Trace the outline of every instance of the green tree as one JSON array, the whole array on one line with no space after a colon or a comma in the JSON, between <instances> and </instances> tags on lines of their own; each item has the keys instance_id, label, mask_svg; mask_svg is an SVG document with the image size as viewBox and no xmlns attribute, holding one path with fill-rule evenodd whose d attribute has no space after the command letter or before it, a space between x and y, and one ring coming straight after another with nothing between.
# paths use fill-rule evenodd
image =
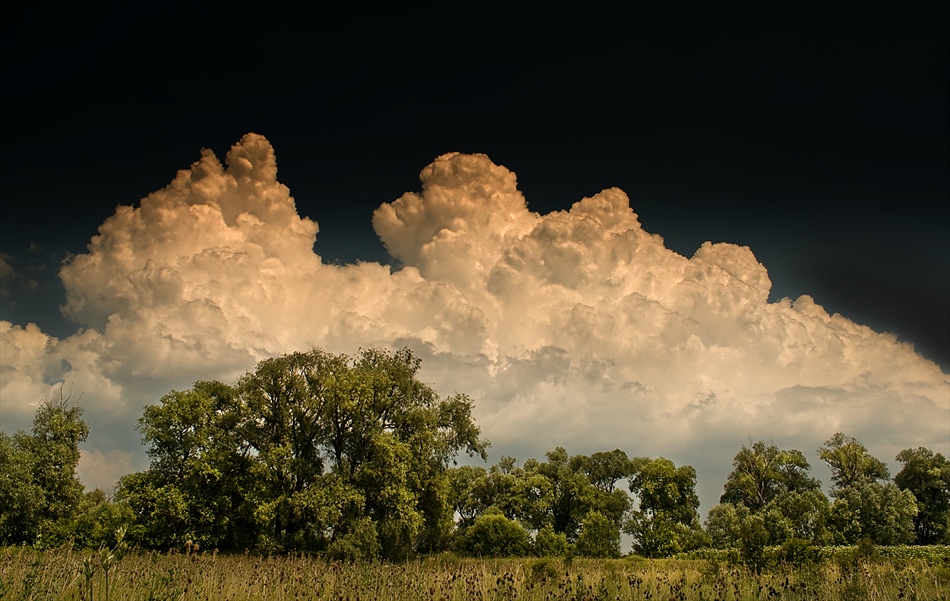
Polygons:
<instances>
[{"instance_id":1,"label":"green tree","mask_svg":"<svg viewBox=\"0 0 950 601\"><path fill-rule=\"evenodd\" d=\"M632 536L634 548L638 553L651 557L666 556L692 547L704 539L698 516L699 498L695 491L696 473L691 466L676 467L672 461L661 457L653 460L643 459L637 460L637 470L628 487L638 500L638 509L630 513L623 530Z\"/></svg>"},{"instance_id":2,"label":"green tree","mask_svg":"<svg viewBox=\"0 0 950 601\"><path fill-rule=\"evenodd\" d=\"M33 457L23 448L29 446L26 442L27 435L20 432L12 438L0 431L0 505L3 509L0 513L0 544L8 545L32 542L38 534L44 497L43 491L33 479L32 470Z\"/></svg>"},{"instance_id":3,"label":"green tree","mask_svg":"<svg viewBox=\"0 0 950 601\"><path fill-rule=\"evenodd\" d=\"M765 567L767 561L766 548L771 540L764 515L758 514L751 514L742 521L740 528L740 536L739 547L743 561L749 568L758 573Z\"/></svg>"},{"instance_id":4,"label":"green tree","mask_svg":"<svg viewBox=\"0 0 950 601\"><path fill-rule=\"evenodd\" d=\"M307 548L319 549L351 534L367 541L366 518L374 527L381 556L392 560L447 547L452 526L453 496L447 467L461 451L484 458L487 445L471 417L472 400L463 394L442 398L416 377L422 363L407 348L392 353L378 349L362 350L357 357L329 354L316 349L264 361L237 384L238 398L247 416L246 437L256 462L253 471L258 480L257 517L265 545L278 549ZM334 500L314 492L325 488L330 474L348 499L340 511ZM334 508L321 507L320 503L334 504Z\"/></svg>"},{"instance_id":5,"label":"green tree","mask_svg":"<svg viewBox=\"0 0 950 601\"><path fill-rule=\"evenodd\" d=\"M555 532L552 526L548 525L537 531L534 541L533 550L534 554L540 557L562 557L568 554L570 547L565 534Z\"/></svg>"},{"instance_id":6,"label":"green tree","mask_svg":"<svg viewBox=\"0 0 950 601\"><path fill-rule=\"evenodd\" d=\"M79 446L89 435L89 427L82 417L82 409L63 394L61 387L58 399L44 401L36 410L30 435L19 431L12 438L0 434L0 506L4 507L0 521L0 536L5 543L31 543L38 540L47 545L63 544L71 536L73 525L82 497L83 487L75 473L80 456Z\"/></svg>"},{"instance_id":7,"label":"green tree","mask_svg":"<svg viewBox=\"0 0 950 601\"><path fill-rule=\"evenodd\" d=\"M830 511L829 522L836 544L854 544L863 539L868 539L876 545L885 545L907 544L915 539L914 519L917 514L917 508L914 496L910 491L900 489L892 482L865 481L839 490Z\"/></svg>"},{"instance_id":8,"label":"green tree","mask_svg":"<svg viewBox=\"0 0 950 601\"><path fill-rule=\"evenodd\" d=\"M713 547L722 549L729 548L738 548L742 537L741 525L751 514L750 510L744 505L737 505L727 502L716 505L708 512L705 524L705 529Z\"/></svg>"},{"instance_id":9,"label":"green tree","mask_svg":"<svg viewBox=\"0 0 950 601\"><path fill-rule=\"evenodd\" d=\"M890 476L887 466L868 452L865 446L856 439L838 432L818 449L819 458L831 469L834 488L831 495L836 496L842 490L857 485L886 479Z\"/></svg>"},{"instance_id":10,"label":"green tree","mask_svg":"<svg viewBox=\"0 0 950 601\"><path fill-rule=\"evenodd\" d=\"M831 543L828 523L831 507L828 499L820 489L812 489L802 491L790 491L780 494L769 503L764 510L766 514L772 516L766 521L775 525L779 520L776 516L781 516L781 520L786 531L783 537L775 536L777 532L773 529L773 544L778 544L788 538L794 538L807 541L819 545Z\"/></svg>"},{"instance_id":11,"label":"green tree","mask_svg":"<svg viewBox=\"0 0 950 601\"><path fill-rule=\"evenodd\" d=\"M129 540L148 548L180 547L190 540L204 548L241 549L251 547L255 542L253 512L248 496L253 487L250 471L252 461L248 444L242 438L246 420L232 387L213 381L198 381L191 390L170 392L161 398L159 404L146 407L138 426L151 460L149 471L122 477L117 492L117 500L130 506L137 518L128 533Z\"/></svg>"},{"instance_id":12,"label":"green tree","mask_svg":"<svg viewBox=\"0 0 950 601\"><path fill-rule=\"evenodd\" d=\"M134 515L129 505L112 502L103 490L95 489L84 494L78 510L72 534L73 540L77 546L86 548L115 547L120 542L117 537L117 532L126 530L134 519Z\"/></svg>"},{"instance_id":13,"label":"green tree","mask_svg":"<svg viewBox=\"0 0 950 601\"><path fill-rule=\"evenodd\" d=\"M477 518L471 527L467 528L458 540L458 550L464 554L473 557L522 557L530 554L531 547L528 532L518 523L505 517L499 513L488 513Z\"/></svg>"},{"instance_id":14,"label":"green tree","mask_svg":"<svg viewBox=\"0 0 950 601\"><path fill-rule=\"evenodd\" d=\"M570 458L570 465L574 471L585 474L592 485L602 492L609 493L613 491L616 483L620 480L627 479L634 475L636 467L635 462L631 461L625 452L619 449L608 452L596 452L589 456L581 455L576 455Z\"/></svg>"},{"instance_id":15,"label":"green tree","mask_svg":"<svg viewBox=\"0 0 950 601\"><path fill-rule=\"evenodd\" d=\"M917 544L950 544L950 461L939 453L934 453L929 449L921 447L915 449L904 449L895 458L904 465L894 479L895 484L903 490L910 491L916 498L918 513L914 520Z\"/></svg>"},{"instance_id":16,"label":"green tree","mask_svg":"<svg viewBox=\"0 0 950 601\"><path fill-rule=\"evenodd\" d=\"M620 530L615 522L596 511L590 511L583 520L579 535L575 544L575 551L577 555L586 557L615 558L620 556Z\"/></svg>"},{"instance_id":17,"label":"green tree","mask_svg":"<svg viewBox=\"0 0 950 601\"><path fill-rule=\"evenodd\" d=\"M760 440L748 446L744 445L734 459L734 470L729 474L720 502L744 505L754 512L762 509L778 496L784 493L820 489L819 481L809 476L810 465L799 450L782 450L774 445L767 445Z\"/></svg>"}]
</instances>

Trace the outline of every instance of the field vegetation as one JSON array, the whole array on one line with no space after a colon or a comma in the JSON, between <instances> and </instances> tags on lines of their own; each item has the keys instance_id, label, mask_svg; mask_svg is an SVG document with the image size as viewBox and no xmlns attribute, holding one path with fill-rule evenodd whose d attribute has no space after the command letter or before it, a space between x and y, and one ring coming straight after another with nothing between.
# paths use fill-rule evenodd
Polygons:
<instances>
[{"instance_id":1,"label":"field vegetation","mask_svg":"<svg viewBox=\"0 0 950 601\"><path fill-rule=\"evenodd\" d=\"M936 561L918 559L888 560L861 555L855 548L839 548L837 557L800 565L777 563L760 572L729 561L694 559L648 559L520 558L492 559L461 558L449 555L433 556L398 563L333 561L295 553L270 557L199 552L131 552L112 565L108 584L96 553L57 549L42 551L24 547L7 547L0 556L0 597L5 599L114 600L244 601L255 600L283 601L317 599L338 600L549 600L553 599L600 600L680 599L685 600L746 600L889 599L946 600L950 591L950 562L947 548L935 550ZM90 557L97 568L89 573Z\"/></svg>"}]
</instances>

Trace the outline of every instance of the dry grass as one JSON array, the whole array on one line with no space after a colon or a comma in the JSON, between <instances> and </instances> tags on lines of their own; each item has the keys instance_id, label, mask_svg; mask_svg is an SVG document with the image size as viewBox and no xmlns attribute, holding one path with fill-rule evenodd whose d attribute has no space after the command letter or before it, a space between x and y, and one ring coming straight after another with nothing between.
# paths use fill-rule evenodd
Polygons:
<instances>
[{"instance_id":1,"label":"dry grass","mask_svg":"<svg viewBox=\"0 0 950 601\"><path fill-rule=\"evenodd\" d=\"M344 564L305 556L262 557L251 555L130 552L110 569L108 592L100 558L87 552L64 550L35 551L29 548L7 548L0 551L0 595L1 599L241 601L250 600L291 601L315 599L341 600L467 600L520 599L633 600L646 599L719 600L890 599L947 600L950 596L950 568L928 565L923 562L858 562L848 565L827 561L819 565L755 574L741 567L699 560L682 561L521 559L483 560L437 557L399 564L373 563Z\"/></svg>"}]
</instances>

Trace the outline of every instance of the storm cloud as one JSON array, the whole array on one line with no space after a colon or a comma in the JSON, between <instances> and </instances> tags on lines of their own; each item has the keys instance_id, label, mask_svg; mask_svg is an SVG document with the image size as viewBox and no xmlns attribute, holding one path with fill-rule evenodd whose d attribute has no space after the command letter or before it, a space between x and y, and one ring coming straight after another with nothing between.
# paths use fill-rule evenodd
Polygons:
<instances>
[{"instance_id":1,"label":"storm cloud","mask_svg":"<svg viewBox=\"0 0 950 601\"><path fill-rule=\"evenodd\" d=\"M329 264L314 252L318 223L299 214L289 189L278 181L275 151L262 135L248 134L229 150L224 165L209 150L164 188L129 206L120 206L99 228L85 252L70 259L59 272L68 295L63 310L78 326L75 334L58 340L35 326L0 322L0 389L3 429L28 428L38 402L58 395L62 382L79 399L92 428L79 470L87 486L110 487L119 476L146 465L134 426L144 406L201 378L230 382L264 358L317 346L332 352L354 353L363 346L410 347L424 360L421 377L442 393L465 392L475 400L475 417L497 456L538 457L559 444L574 453L621 448L631 455L665 456L696 466L705 508L716 502L734 453L751 437L802 450L815 464L814 449L838 430L858 436L881 460L890 461L901 448L924 446L947 453L950 436L950 378L910 345L825 310L808 296L769 302L770 274L747 246L704 243L689 259L665 247L663 237L645 230L625 193L614 187L578 201L569 210L540 214L530 211L513 172L480 154L441 155L420 172L421 188L378 206L372 224L394 263Z\"/></svg>"}]
</instances>

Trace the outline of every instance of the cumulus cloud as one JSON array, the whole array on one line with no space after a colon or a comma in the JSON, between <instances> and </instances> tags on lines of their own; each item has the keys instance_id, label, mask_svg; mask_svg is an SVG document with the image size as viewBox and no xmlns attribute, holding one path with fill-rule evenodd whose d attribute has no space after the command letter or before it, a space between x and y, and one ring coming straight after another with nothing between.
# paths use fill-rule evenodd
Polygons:
<instances>
[{"instance_id":1,"label":"cumulus cloud","mask_svg":"<svg viewBox=\"0 0 950 601\"><path fill-rule=\"evenodd\" d=\"M538 457L558 444L575 453L622 448L634 455L665 455L698 468L705 507L715 503L735 451L752 436L809 454L838 429L857 435L886 461L901 448L922 445L948 453L950 382L935 364L916 354L912 346L826 311L808 296L769 303L770 276L748 247L706 243L688 258L667 249L661 236L645 231L623 190L609 189L578 201L568 210L542 215L530 211L512 172L483 155L445 154L421 171L421 189L380 205L373 217L374 227L397 267L374 264L330 265L312 251L318 224L298 214L289 190L278 181L274 150L263 136L248 133L221 162L209 151L168 185L132 206L119 207L100 227L85 253L72 258L60 271L68 295L64 311L81 326L75 335L59 341L32 325L0 324L3 422L27 423L34 407L63 380L80 390L93 431L84 459L84 478L102 480L145 464L133 427L144 405L199 378L231 381L263 358L315 346L348 353L367 346L412 347L423 359L423 377L443 393L466 392L476 400L476 418L498 454Z\"/></svg>"}]
</instances>

